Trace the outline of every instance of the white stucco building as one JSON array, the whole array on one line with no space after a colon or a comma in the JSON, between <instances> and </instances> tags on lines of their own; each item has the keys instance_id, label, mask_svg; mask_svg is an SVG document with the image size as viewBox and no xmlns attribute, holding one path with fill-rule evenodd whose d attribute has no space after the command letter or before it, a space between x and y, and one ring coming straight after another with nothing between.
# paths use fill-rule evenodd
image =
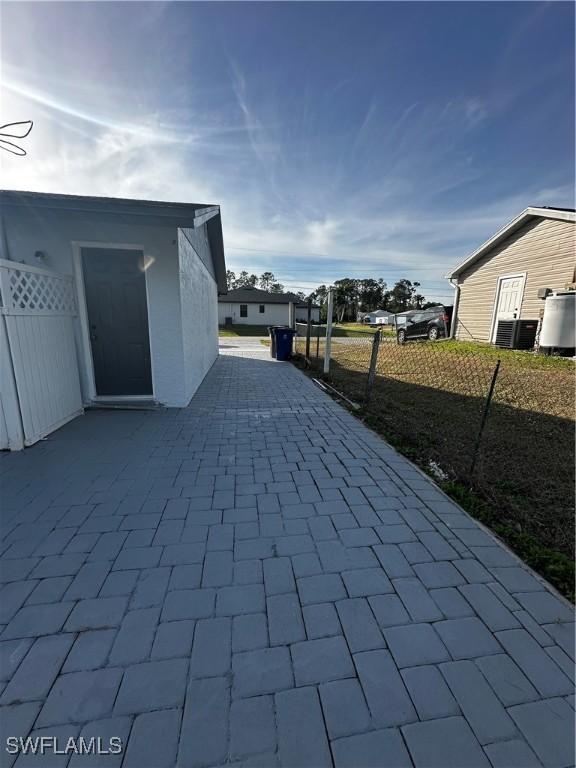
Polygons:
<instances>
[{"instance_id":1,"label":"white stucco building","mask_svg":"<svg viewBox=\"0 0 576 768\"><path fill-rule=\"evenodd\" d=\"M25 411L29 406L52 414L38 413L34 434L46 433L91 402L147 400L167 406L186 406L218 355L218 293L226 290L224 251L219 207L201 205L7 191L0 193L0 288L1 292L0 345L13 361L12 401L8 393L11 389L7 367L3 366L0 417L0 445L8 422L15 423L14 402ZM44 381L42 391L33 392L33 380Z\"/></svg>"},{"instance_id":2,"label":"white stucco building","mask_svg":"<svg viewBox=\"0 0 576 768\"><path fill-rule=\"evenodd\" d=\"M307 322L307 306L298 295L287 293L273 293L252 287L245 287L231 290L218 298L218 321L220 326L234 324L257 325L289 325L289 304L294 303L295 322ZM312 322L318 323L320 318L320 308L313 304L312 311Z\"/></svg>"}]
</instances>

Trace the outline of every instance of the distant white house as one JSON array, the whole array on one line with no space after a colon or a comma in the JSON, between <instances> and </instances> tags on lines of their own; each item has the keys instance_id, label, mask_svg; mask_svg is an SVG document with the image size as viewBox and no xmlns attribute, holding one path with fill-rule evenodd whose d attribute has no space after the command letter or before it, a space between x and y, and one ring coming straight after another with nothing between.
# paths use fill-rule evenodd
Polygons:
<instances>
[{"instance_id":1,"label":"distant white house","mask_svg":"<svg viewBox=\"0 0 576 768\"><path fill-rule=\"evenodd\" d=\"M290 293L273 293L252 287L244 287L229 291L218 298L218 313L219 325L243 324L248 325L289 325L289 304L294 303L296 322L307 322L307 306L297 295ZM312 305L312 321L318 323L320 318L320 308L316 305Z\"/></svg>"},{"instance_id":2,"label":"distant white house","mask_svg":"<svg viewBox=\"0 0 576 768\"><path fill-rule=\"evenodd\" d=\"M0 358L8 363L0 366L0 448L16 449L32 444L82 412L84 407L115 401L185 407L218 356L217 293L227 290L220 211L216 206L11 191L0 191Z\"/></svg>"},{"instance_id":3,"label":"distant white house","mask_svg":"<svg viewBox=\"0 0 576 768\"><path fill-rule=\"evenodd\" d=\"M377 324L394 324L394 313L384 310L376 310L372 312L362 314L361 322L372 325Z\"/></svg>"}]
</instances>

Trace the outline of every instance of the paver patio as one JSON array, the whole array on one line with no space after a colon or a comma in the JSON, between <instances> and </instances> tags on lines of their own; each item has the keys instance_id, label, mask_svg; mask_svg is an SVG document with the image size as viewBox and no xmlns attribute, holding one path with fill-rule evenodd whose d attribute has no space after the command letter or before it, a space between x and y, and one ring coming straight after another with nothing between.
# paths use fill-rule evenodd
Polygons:
<instances>
[{"instance_id":1,"label":"paver patio","mask_svg":"<svg viewBox=\"0 0 576 768\"><path fill-rule=\"evenodd\" d=\"M366 767L504 768L537 766L564 768L574 765L573 616L571 608L436 488L434 484L291 365L270 360L266 349L249 344L226 348L188 408L177 411L91 411L27 451L0 456L3 510L0 609L0 702L2 765L166 767L241 766ZM33 735L121 737L123 755L18 757L5 753L5 737Z\"/></svg>"}]
</instances>

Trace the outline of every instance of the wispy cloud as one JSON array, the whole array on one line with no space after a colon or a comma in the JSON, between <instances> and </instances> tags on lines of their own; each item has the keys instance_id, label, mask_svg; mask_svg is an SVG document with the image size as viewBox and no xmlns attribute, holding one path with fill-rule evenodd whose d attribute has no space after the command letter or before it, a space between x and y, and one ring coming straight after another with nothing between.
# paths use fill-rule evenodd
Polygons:
<instances>
[{"instance_id":1,"label":"wispy cloud","mask_svg":"<svg viewBox=\"0 0 576 768\"><path fill-rule=\"evenodd\" d=\"M188 4L172 3L126 4L46 4L41 12L10 4L10 39L4 27L2 118L35 120L26 158L0 157L2 186L55 192L215 203L222 207L228 265L234 270L272 271L289 287L303 290L346 276L420 279L430 298L445 297L451 291L442 275L528 204L571 204L572 171L567 164L570 147L536 166L536 158L512 154L530 126L490 77L485 83L434 71L434 58L411 61L402 44L380 55L379 39L366 60L360 39L355 47L350 22L332 20L349 5L331 9L332 36L325 37L322 25L288 27L279 20L294 14L308 14L304 4L259 7L251 25L243 22L253 6ZM355 9L354 18L361 14L403 14L400 4L366 4ZM132 18L135 32L119 43L109 30L122 28ZM500 54L507 63L519 55L516 44ZM322 47L339 39L338 55ZM555 106L555 115L566 115L571 105ZM529 24L522 34L523 46L534 25Z\"/></svg>"}]
</instances>

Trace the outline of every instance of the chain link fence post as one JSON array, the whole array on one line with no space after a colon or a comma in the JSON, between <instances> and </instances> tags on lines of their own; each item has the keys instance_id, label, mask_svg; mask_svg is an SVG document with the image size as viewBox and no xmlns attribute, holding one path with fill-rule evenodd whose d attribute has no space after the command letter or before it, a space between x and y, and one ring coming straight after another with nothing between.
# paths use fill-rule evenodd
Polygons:
<instances>
[{"instance_id":1,"label":"chain link fence post","mask_svg":"<svg viewBox=\"0 0 576 768\"><path fill-rule=\"evenodd\" d=\"M469 472L469 482L471 485L476 466L481 444L482 438L489 414L496 383L500 367L501 361L502 360L498 359L492 375L490 386L486 397L481 420L475 443L472 459Z\"/></svg>"},{"instance_id":2,"label":"chain link fence post","mask_svg":"<svg viewBox=\"0 0 576 768\"><path fill-rule=\"evenodd\" d=\"M312 301L310 297L307 301L307 319L306 340L305 357L309 364L310 361L310 350L311 328Z\"/></svg>"},{"instance_id":3,"label":"chain link fence post","mask_svg":"<svg viewBox=\"0 0 576 768\"><path fill-rule=\"evenodd\" d=\"M334 291L331 287L328 292L327 322L326 331L323 372L329 374L331 349L332 330L333 308L333 295Z\"/></svg>"},{"instance_id":4,"label":"chain link fence post","mask_svg":"<svg viewBox=\"0 0 576 768\"><path fill-rule=\"evenodd\" d=\"M378 354L382 331L378 329L374 334L373 338L369 368L364 399L365 404L368 404L370 399L374 383L376 373Z\"/></svg>"}]
</instances>

